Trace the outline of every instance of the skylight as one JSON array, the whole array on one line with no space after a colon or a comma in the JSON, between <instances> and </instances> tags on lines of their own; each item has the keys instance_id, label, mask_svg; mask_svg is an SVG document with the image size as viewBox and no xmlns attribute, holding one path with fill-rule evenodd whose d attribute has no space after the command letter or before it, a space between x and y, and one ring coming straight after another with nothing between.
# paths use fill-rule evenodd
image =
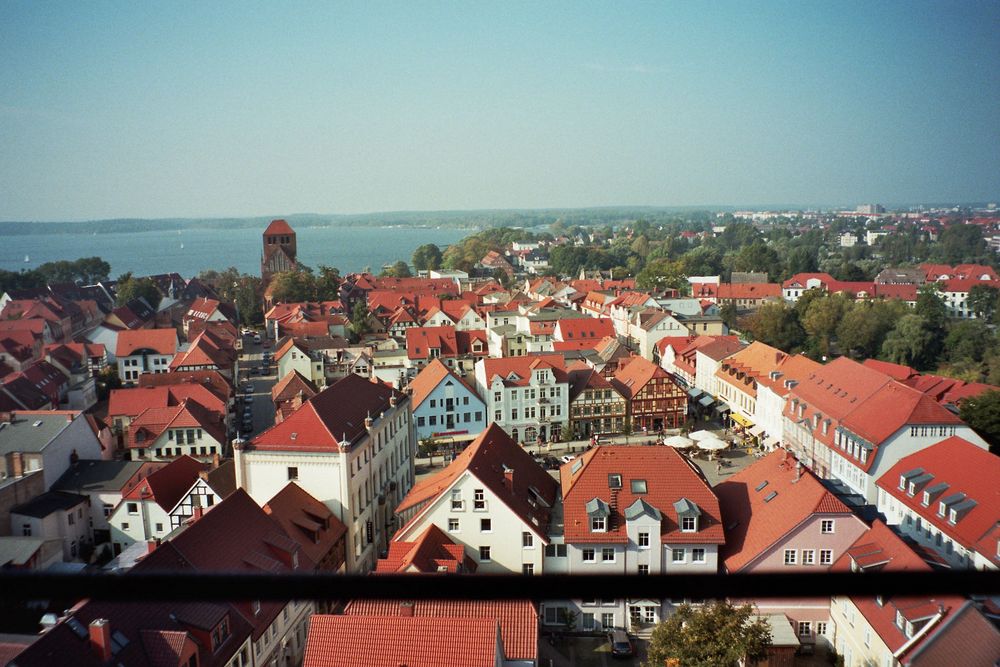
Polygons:
<instances>
[{"instance_id":1,"label":"skylight","mask_svg":"<svg viewBox=\"0 0 1000 667\"><path fill-rule=\"evenodd\" d=\"M778 494L778 492L777 491L773 491L764 497L764 502L769 502L775 498Z\"/></svg>"},{"instance_id":2,"label":"skylight","mask_svg":"<svg viewBox=\"0 0 1000 667\"><path fill-rule=\"evenodd\" d=\"M647 483L645 479L634 479L630 481L631 488L631 492L635 494L643 494L647 493Z\"/></svg>"},{"instance_id":3,"label":"skylight","mask_svg":"<svg viewBox=\"0 0 1000 667\"><path fill-rule=\"evenodd\" d=\"M768 485L768 481L764 479L764 481L760 483L755 487L755 491L760 491Z\"/></svg>"},{"instance_id":4,"label":"skylight","mask_svg":"<svg viewBox=\"0 0 1000 667\"><path fill-rule=\"evenodd\" d=\"M608 475L608 482L609 488L614 489L620 489L622 486L622 478L621 474L616 473L612 473Z\"/></svg>"}]
</instances>

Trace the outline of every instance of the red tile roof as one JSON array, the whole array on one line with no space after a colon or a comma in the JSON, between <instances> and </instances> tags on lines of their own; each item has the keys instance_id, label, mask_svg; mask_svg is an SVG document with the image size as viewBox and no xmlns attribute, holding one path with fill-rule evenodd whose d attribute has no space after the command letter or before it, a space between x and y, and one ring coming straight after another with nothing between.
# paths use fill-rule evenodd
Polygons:
<instances>
[{"instance_id":1,"label":"red tile roof","mask_svg":"<svg viewBox=\"0 0 1000 667\"><path fill-rule=\"evenodd\" d=\"M531 602L523 600L499 600L495 601L475 600L418 600L412 602L413 616L420 618L469 618L499 620L506 657L511 660L537 660L538 648L538 622L536 608ZM399 614L401 601L385 600L352 600L344 610L345 615L380 616L394 616Z\"/></svg>"},{"instance_id":2,"label":"red tile roof","mask_svg":"<svg viewBox=\"0 0 1000 667\"><path fill-rule=\"evenodd\" d=\"M614 375L614 385L625 398L630 400L640 393L650 381L656 378L665 378L675 383L672 376L661 367L642 357L634 356L626 362L621 362Z\"/></svg>"},{"instance_id":3,"label":"red tile roof","mask_svg":"<svg viewBox=\"0 0 1000 667\"><path fill-rule=\"evenodd\" d=\"M203 429L205 433L223 446L226 442L226 428L221 414L207 409L195 400L190 398L185 398L178 405L148 408L136 416L129 424L126 447L131 448L148 448L165 430L178 428Z\"/></svg>"},{"instance_id":4,"label":"red tile roof","mask_svg":"<svg viewBox=\"0 0 1000 667\"><path fill-rule=\"evenodd\" d=\"M563 355L549 354L538 354L515 357L493 358L487 358L483 361L486 381L488 385L492 383L492 379L496 376L500 376L506 386L526 386L530 381L532 370L536 368L550 368L557 382L568 382L568 377L565 371L564 359Z\"/></svg>"},{"instance_id":5,"label":"red tile roof","mask_svg":"<svg viewBox=\"0 0 1000 667\"><path fill-rule=\"evenodd\" d=\"M726 543L719 554L727 571L733 574L747 566L814 514L840 515L849 518L853 517L849 509L831 493L806 469L797 470L797 460L779 447L765 457L717 485L715 491L720 503L726 528ZM764 500L772 493L777 493L768 501Z\"/></svg>"},{"instance_id":6,"label":"red tile roof","mask_svg":"<svg viewBox=\"0 0 1000 667\"><path fill-rule=\"evenodd\" d=\"M277 402L290 400L299 393L303 393L305 399L311 398L317 394L319 390L313 382L301 375L298 371L293 369L275 384L271 390L272 401Z\"/></svg>"},{"instance_id":7,"label":"red tile roof","mask_svg":"<svg viewBox=\"0 0 1000 667\"><path fill-rule=\"evenodd\" d=\"M146 478L123 495L123 500L149 500L154 502L167 512L171 511L198 479L199 473L206 469L206 465L186 455L182 456L149 474Z\"/></svg>"},{"instance_id":8,"label":"red tile roof","mask_svg":"<svg viewBox=\"0 0 1000 667\"><path fill-rule=\"evenodd\" d=\"M799 381L806 376L820 368L820 364L801 354L787 356L779 362L774 370L778 375L774 377L769 373L757 378L758 384L767 387L780 396L786 396L791 390L784 385L788 381Z\"/></svg>"},{"instance_id":9,"label":"red tile roof","mask_svg":"<svg viewBox=\"0 0 1000 667\"><path fill-rule=\"evenodd\" d=\"M877 485L917 515L968 549L972 549L983 536L993 530L1000 518L1000 458L983 448L958 437L954 436L903 458L876 481ZM938 505L941 500L955 494L964 494L964 499L975 500L975 506L963 512L956 524L951 524L947 517L938 516ZM902 474L915 470L934 476L919 488L913 498L898 487ZM947 486L936 493L928 507L922 506L923 491L933 489L941 483Z\"/></svg>"},{"instance_id":10,"label":"red tile roof","mask_svg":"<svg viewBox=\"0 0 1000 667\"><path fill-rule=\"evenodd\" d=\"M528 489L534 489L548 507L553 506L558 490L557 482L496 423L492 423L443 470L416 483L397 508L397 513L416 507L422 510L449 487L459 476L468 471L497 496L546 543L549 512L546 507L528 499L532 496ZM512 488L508 488L504 470L512 470ZM419 511L411 523L420 516Z\"/></svg>"},{"instance_id":11,"label":"red tile roof","mask_svg":"<svg viewBox=\"0 0 1000 667\"><path fill-rule=\"evenodd\" d=\"M263 506L264 511L279 523L286 534L298 543L303 551L313 563L319 564L346 534L348 528L323 503L316 499L294 482L290 482Z\"/></svg>"},{"instance_id":12,"label":"red tile roof","mask_svg":"<svg viewBox=\"0 0 1000 667\"><path fill-rule=\"evenodd\" d=\"M908 366L875 359L867 359L861 362L865 366L889 376L898 381L905 381L914 376L918 375L918 371Z\"/></svg>"},{"instance_id":13,"label":"red tile roof","mask_svg":"<svg viewBox=\"0 0 1000 667\"><path fill-rule=\"evenodd\" d=\"M475 395L475 391L449 369L438 359L433 359L428 365L421 370L408 386L411 394L413 410L421 405L431 392L446 378L450 376L456 382L463 385Z\"/></svg>"},{"instance_id":14,"label":"red tile roof","mask_svg":"<svg viewBox=\"0 0 1000 667\"><path fill-rule=\"evenodd\" d=\"M775 348L755 340L748 346L723 359L719 368L716 372L716 377L734 387L741 392L756 398L756 383L762 378L768 377L771 372L777 370L781 362L787 358L787 354Z\"/></svg>"},{"instance_id":15,"label":"red tile roof","mask_svg":"<svg viewBox=\"0 0 1000 667\"><path fill-rule=\"evenodd\" d=\"M111 418L120 416L135 417L147 409L177 406L186 399L192 399L210 411L223 415L225 411L225 403L202 384L187 383L154 387L141 387L111 390L108 413Z\"/></svg>"},{"instance_id":16,"label":"red tile roof","mask_svg":"<svg viewBox=\"0 0 1000 667\"><path fill-rule=\"evenodd\" d=\"M461 617L433 618L394 616L385 617L371 616L314 615L310 622L303 667L328 667L352 665L364 665L371 667L495 667L497 650L496 622L486 619Z\"/></svg>"},{"instance_id":17,"label":"red tile roof","mask_svg":"<svg viewBox=\"0 0 1000 667\"><path fill-rule=\"evenodd\" d=\"M279 235L281 234L290 235L296 234L287 221L283 219L275 219L270 222L264 233L266 235Z\"/></svg>"},{"instance_id":18,"label":"red tile roof","mask_svg":"<svg viewBox=\"0 0 1000 667\"><path fill-rule=\"evenodd\" d=\"M374 419L390 408L390 401L405 399L403 394L383 384L371 382L351 373L338 381L304 403L300 409L288 416L285 420L260 434L251 441L250 447L267 451L293 451L336 452L348 449L352 443L366 432L365 420L369 415Z\"/></svg>"},{"instance_id":19,"label":"red tile roof","mask_svg":"<svg viewBox=\"0 0 1000 667\"><path fill-rule=\"evenodd\" d=\"M601 318L585 317L583 318L572 318L558 320L555 333L559 341L573 341L586 340L595 342L609 336L615 336L614 326L610 318Z\"/></svg>"},{"instance_id":20,"label":"red tile roof","mask_svg":"<svg viewBox=\"0 0 1000 667\"><path fill-rule=\"evenodd\" d=\"M198 384L210 392L219 400L223 402L228 401L232 394L232 387L228 380L218 370L198 370L194 371L174 371L167 373L148 373L139 376L139 387L174 386L182 386L190 384ZM209 403L198 400L204 405L211 407Z\"/></svg>"},{"instance_id":21,"label":"red tile roof","mask_svg":"<svg viewBox=\"0 0 1000 667\"><path fill-rule=\"evenodd\" d=\"M176 330L172 329L140 329L136 330L126 330L119 332L117 340L116 357L127 357L143 349L149 349L163 355L172 355L177 352L178 342Z\"/></svg>"},{"instance_id":22,"label":"red tile roof","mask_svg":"<svg viewBox=\"0 0 1000 667\"><path fill-rule=\"evenodd\" d=\"M598 446L590 449L571 462L563 465L560 470L564 518L564 534L566 543L623 543L628 541L624 511L639 499L661 512L661 534L664 542L678 543L721 544L725 541L718 499L700 472L672 447L641 448L622 446ZM585 505L595 497L611 505L613 500L608 477L613 474L621 475L621 488L617 493L617 508L606 532L596 533L591 532ZM696 504L701 511L699 531L682 533L674 503L686 499ZM632 480L645 480L646 493L632 491Z\"/></svg>"},{"instance_id":23,"label":"red tile roof","mask_svg":"<svg viewBox=\"0 0 1000 667\"><path fill-rule=\"evenodd\" d=\"M475 572L477 565L474 560L466 554L464 546L454 542L439 528L434 524L429 524L422 534L412 541L394 541L389 544L388 556L378 559L375 573L401 573L412 572L428 574L444 573Z\"/></svg>"}]
</instances>

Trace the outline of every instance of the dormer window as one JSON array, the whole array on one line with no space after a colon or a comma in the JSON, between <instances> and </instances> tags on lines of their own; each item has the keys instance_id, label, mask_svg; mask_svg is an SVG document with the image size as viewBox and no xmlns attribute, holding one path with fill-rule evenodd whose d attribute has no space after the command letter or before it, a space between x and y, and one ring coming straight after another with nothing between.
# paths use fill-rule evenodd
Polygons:
<instances>
[{"instance_id":1,"label":"dormer window","mask_svg":"<svg viewBox=\"0 0 1000 667\"><path fill-rule=\"evenodd\" d=\"M595 516L591 518L591 532L606 532L606 518L603 516Z\"/></svg>"},{"instance_id":2,"label":"dormer window","mask_svg":"<svg viewBox=\"0 0 1000 667\"><path fill-rule=\"evenodd\" d=\"M910 482L908 485L907 494L911 497L915 496L916 490L916 486L914 482Z\"/></svg>"},{"instance_id":3,"label":"dormer window","mask_svg":"<svg viewBox=\"0 0 1000 667\"><path fill-rule=\"evenodd\" d=\"M697 517L693 516L686 516L681 518L681 526L682 532L695 532L697 529Z\"/></svg>"},{"instance_id":4,"label":"dormer window","mask_svg":"<svg viewBox=\"0 0 1000 667\"><path fill-rule=\"evenodd\" d=\"M901 490L905 490L907 485L907 479L905 475L901 475L900 477L899 484L898 488Z\"/></svg>"},{"instance_id":5,"label":"dormer window","mask_svg":"<svg viewBox=\"0 0 1000 667\"><path fill-rule=\"evenodd\" d=\"M944 502L940 502L942 503L939 503L938 512L938 516L941 517L945 517L947 513L947 508Z\"/></svg>"},{"instance_id":6,"label":"dormer window","mask_svg":"<svg viewBox=\"0 0 1000 667\"><path fill-rule=\"evenodd\" d=\"M958 511L955 509L951 509L949 513L948 520L950 524L955 525L958 520Z\"/></svg>"},{"instance_id":7,"label":"dormer window","mask_svg":"<svg viewBox=\"0 0 1000 667\"><path fill-rule=\"evenodd\" d=\"M929 506L930 502L930 494L928 491L924 491L922 501L922 506L926 507Z\"/></svg>"},{"instance_id":8,"label":"dormer window","mask_svg":"<svg viewBox=\"0 0 1000 667\"><path fill-rule=\"evenodd\" d=\"M682 532L696 532L699 528L700 508L692 501L686 498L682 498L673 504L678 516L678 522Z\"/></svg>"}]
</instances>

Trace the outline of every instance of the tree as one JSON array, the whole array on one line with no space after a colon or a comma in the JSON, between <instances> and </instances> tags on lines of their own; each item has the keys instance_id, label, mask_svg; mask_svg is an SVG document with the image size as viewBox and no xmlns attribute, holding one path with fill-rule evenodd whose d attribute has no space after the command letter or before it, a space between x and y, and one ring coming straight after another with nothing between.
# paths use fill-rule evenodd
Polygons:
<instances>
[{"instance_id":1,"label":"tree","mask_svg":"<svg viewBox=\"0 0 1000 667\"><path fill-rule=\"evenodd\" d=\"M888 333L893 329L900 318L909 313L909 309L904 302L895 299L886 301L870 301L864 300L855 302L843 316L837 327L837 339L842 353L851 354L858 358L871 358L877 356Z\"/></svg>"},{"instance_id":2,"label":"tree","mask_svg":"<svg viewBox=\"0 0 1000 667\"><path fill-rule=\"evenodd\" d=\"M948 320L948 312L947 307L940 295L937 284L928 284L919 289L914 312L922 317L930 327L943 330Z\"/></svg>"},{"instance_id":3,"label":"tree","mask_svg":"<svg viewBox=\"0 0 1000 667\"><path fill-rule=\"evenodd\" d=\"M399 278L404 278L411 277L411 273L408 265L404 260L399 260L382 272L383 277L384 276Z\"/></svg>"},{"instance_id":4,"label":"tree","mask_svg":"<svg viewBox=\"0 0 1000 667\"><path fill-rule=\"evenodd\" d=\"M755 339L782 350L789 352L800 347L805 338L805 334L801 326L794 310L782 302L772 302L762 304L753 315L748 318L747 323L748 333Z\"/></svg>"},{"instance_id":5,"label":"tree","mask_svg":"<svg viewBox=\"0 0 1000 667\"><path fill-rule=\"evenodd\" d=\"M727 601L715 601L698 608L683 603L667 620L661 622L654 628L649 643L646 665L657 666L668 664L672 661L685 667L730 667L765 658L772 641L769 624L763 619L755 617L754 607L748 604L737 606Z\"/></svg>"},{"instance_id":6,"label":"tree","mask_svg":"<svg viewBox=\"0 0 1000 667\"><path fill-rule=\"evenodd\" d=\"M894 329L887 336L882 347L882 356L889 361L918 368L925 368L931 365L936 356L933 352L934 344L934 335L924 318L916 314L910 314L901 318Z\"/></svg>"},{"instance_id":7,"label":"tree","mask_svg":"<svg viewBox=\"0 0 1000 667\"><path fill-rule=\"evenodd\" d=\"M365 301L359 301L354 304L351 317L350 327L355 336L359 338L371 331L370 314Z\"/></svg>"},{"instance_id":8,"label":"tree","mask_svg":"<svg viewBox=\"0 0 1000 667\"><path fill-rule=\"evenodd\" d=\"M998 302L998 296L1000 296L1000 290L992 286L984 284L976 284L971 287L968 294L968 304L977 317L982 319L988 323L993 323L994 314L996 313Z\"/></svg>"},{"instance_id":9,"label":"tree","mask_svg":"<svg viewBox=\"0 0 1000 667\"><path fill-rule=\"evenodd\" d=\"M122 306L135 299L142 298L148 303L153 310L157 310L162 297L157 285L149 278L142 278L136 279L129 274L125 274L125 279L118 282L116 286L116 301L117 305Z\"/></svg>"},{"instance_id":10,"label":"tree","mask_svg":"<svg viewBox=\"0 0 1000 667\"><path fill-rule=\"evenodd\" d=\"M322 264L318 266L319 274L315 279L316 293L316 299L325 301L334 300L339 299L340 291L341 278L339 269Z\"/></svg>"},{"instance_id":11,"label":"tree","mask_svg":"<svg viewBox=\"0 0 1000 667\"><path fill-rule=\"evenodd\" d=\"M774 271L775 267L780 266L780 258L777 252L762 240L757 240L752 243L739 249L733 260L732 271L765 272Z\"/></svg>"},{"instance_id":12,"label":"tree","mask_svg":"<svg viewBox=\"0 0 1000 667\"><path fill-rule=\"evenodd\" d=\"M429 243L420 246L415 250L411 258L414 268L419 271L432 270L436 270L441 267L443 259L442 250L435 244Z\"/></svg>"},{"instance_id":13,"label":"tree","mask_svg":"<svg viewBox=\"0 0 1000 667\"><path fill-rule=\"evenodd\" d=\"M824 357L828 356L830 352L830 342L836 331L844 315L850 307L850 303L844 295L836 294L834 295L825 295L812 301L805 312L801 319L801 325L808 334L815 338L815 345L818 353Z\"/></svg>"},{"instance_id":14,"label":"tree","mask_svg":"<svg viewBox=\"0 0 1000 667\"><path fill-rule=\"evenodd\" d=\"M310 301L316 299L316 284L315 279L311 273L298 270L277 273L272 279L270 288L272 297L275 302L290 303Z\"/></svg>"},{"instance_id":15,"label":"tree","mask_svg":"<svg viewBox=\"0 0 1000 667\"><path fill-rule=\"evenodd\" d=\"M815 251L805 247L796 247L788 251L786 265L786 275L791 276L800 273L805 273L816 272L818 268L817 260ZM770 278L775 279L774 274Z\"/></svg>"},{"instance_id":16,"label":"tree","mask_svg":"<svg viewBox=\"0 0 1000 667\"><path fill-rule=\"evenodd\" d=\"M737 307L731 303L725 303L720 309L720 315L725 325L730 329L737 329L737 326L739 315Z\"/></svg>"},{"instance_id":17,"label":"tree","mask_svg":"<svg viewBox=\"0 0 1000 667\"><path fill-rule=\"evenodd\" d=\"M681 262L667 259L658 259L648 263L638 274L636 278L637 287L644 289L680 288L686 285L686 277Z\"/></svg>"},{"instance_id":18,"label":"tree","mask_svg":"<svg viewBox=\"0 0 1000 667\"><path fill-rule=\"evenodd\" d=\"M1000 456L1000 391L989 391L978 396L968 398L960 404L960 418L989 442L991 452Z\"/></svg>"},{"instance_id":19,"label":"tree","mask_svg":"<svg viewBox=\"0 0 1000 667\"><path fill-rule=\"evenodd\" d=\"M989 255L987 244L978 225L952 224L943 230L933 247L932 254L937 260L950 265L970 262L981 261Z\"/></svg>"},{"instance_id":20,"label":"tree","mask_svg":"<svg viewBox=\"0 0 1000 667\"><path fill-rule=\"evenodd\" d=\"M944 352L950 361L955 362L971 361L981 362L988 351L996 347L996 341L992 333L984 322L976 319L959 321L952 325L944 341Z\"/></svg>"}]
</instances>

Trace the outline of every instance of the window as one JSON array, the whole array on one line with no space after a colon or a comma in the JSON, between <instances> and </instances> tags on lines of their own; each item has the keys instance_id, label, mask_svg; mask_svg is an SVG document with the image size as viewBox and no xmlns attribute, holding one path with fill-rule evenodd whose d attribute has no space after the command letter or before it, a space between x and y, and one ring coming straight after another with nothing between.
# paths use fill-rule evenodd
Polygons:
<instances>
[{"instance_id":1,"label":"window","mask_svg":"<svg viewBox=\"0 0 1000 667\"><path fill-rule=\"evenodd\" d=\"M534 565L529 563L522 565L522 575L533 575L534 571L533 572Z\"/></svg>"},{"instance_id":2,"label":"window","mask_svg":"<svg viewBox=\"0 0 1000 667\"><path fill-rule=\"evenodd\" d=\"M31 524L22 524L22 535L28 537L32 537L32 528ZM127 523L126 526L127 528Z\"/></svg>"},{"instance_id":3,"label":"window","mask_svg":"<svg viewBox=\"0 0 1000 667\"><path fill-rule=\"evenodd\" d=\"M492 530L491 519L485 518L480 520L481 528L481 532L491 532Z\"/></svg>"},{"instance_id":4,"label":"window","mask_svg":"<svg viewBox=\"0 0 1000 667\"><path fill-rule=\"evenodd\" d=\"M649 573L649 565L645 564L639 564L638 567L638 574L641 575L648 575Z\"/></svg>"},{"instance_id":5,"label":"window","mask_svg":"<svg viewBox=\"0 0 1000 667\"><path fill-rule=\"evenodd\" d=\"M833 560L832 556L833 554L832 550L828 549L824 549L820 551L820 565L831 565Z\"/></svg>"},{"instance_id":6,"label":"window","mask_svg":"<svg viewBox=\"0 0 1000 667\"><path fill-rule=\"evenodd\" d=\"M161 523L156 523L155 526L155 532L159 532L157 533L163 532L163 524Z\"/></svg>"},{"instance_id":7,"label":"window","mask_svg":"<svg viewBox=\"0 0 1000 667\"><path fill-rule=\"evenodd\" d=\"M582 560L585 562L595 562L595 550L592 548L586 548L582 550Z\"/></svg>"},{"instance_id":8,"label":"window","mask_svg":"<svg viewBox=\"0 0 1000 667\"><path fill-rule=\"evenodd\" d=\"M610 629L614 627L614 613L601 613L601 625L603 629Z\"/></svg>"},{"instance_id":9,"label":"window","mask_svg":"<svg viewBox=\"0 0 1000 667\"><path fill-rule=\"evenodd\" d=\"M705 562L705 548L693 548L692 551L692 562Z\"/></svg>"},{"instance_id":10,"label":"window","mask_svg":"<svg viewBox=\"0 0 1000 667\"><path fill-rule=\"evenodd\" d=\"M530 532L522 532L522 548L534 548L534 543L533 534Z\"/></svg>"},{"instance_id":11,"label":"window","mask_svg":"<svg viewBox=\"0 0 1000 667\"><path fill-rule=\"evenodd\" d=\"M565 544L550 544L545 546L545 557L566 557L567 553L567 548Z\"/></svg>"},{"instance_id":12,"label":"window","mask_svg":"<svg viewBox=\"0 0 1000 667\"><path fill-rule=\"evenodd\" d=\"M298 480L298 467L287 467L287 479L291 481Z\"/></svg>"},{"instance_id":13,"label":"window","mask_svg":"<svg viewBox=\"0 0 1000 667\"><path fill-rule=\"evenodd\" d=\"M647 483L645 479L633 479L630 483L632 494L645 494L647 491Z\"/></svg>"},{"instance_id":14,"label":"window","mask_svg":"<svg viewBox=\"0 0 1000 667\"><path fill-rule=\"evenodd\" d=\"M816 631L817 635L826 635L827 631L827 623L822 621L816 623Z\"/></svg>"},{"instance_id":15,"label":"window","mask_svg":"<svg viewBox=\"0 0 1000 667\"><path fill-rule=\"evenodd\" d=\"M614 562L615 558L615 549L606 547L602 549L602 562Z\"/></svg>"},{"instance_id":16,"label":"window","mask_svg":"<svg viewBox=\"0 0 1000 667\"><path fill-rule=\"evenodd\" d=\"M452 489L451 494L451 509L454 511L460 511L464 509L464 503L460 489Z\"/></svg>"},{"instance_id":17,"label":"window","mask_svg":"<svg viewBox=\"0 0 1000 667\"><path fill-rule=\"evenodd\" d=\"M565 614L565 607L546 606L546 604L544 614L544 623L548 625L560 624Z\"/></svg>"},{"instance_id":18,"label":"window","mask_svg":"<svg viewBox=\"0 0 1000 667\"><path fill-rule=\"evenodd\" d=\"M481 562L489 562L491 559L491 548L488 546L479 546L479 557Z\"/></svg>"},{"instance_id":19,"label":"window","mask_svg":"<svg viewBox=\"0 0 1000 667\"><path fill-rule=\"evenodd\" d=\"M834 534L835 525L834 520L831 519L821 520L821 533L826 534Z\"/></svg>"},{"instance_id":20,"label":"window","mask_svg":"<svg viewBox=\"0 0 1000 667\"><path fill-rule=\"evenodd\" d=\"M810 621L800 621L798 624L798 636L806 638L811 637L811 630L812 630Z\"/></svg>"},{"instance_id":21,"label":"window","mask_svg":"<svg viewBox=\"0 0 1000 667\"><path fill-rule=\"evenodd\" d=\"M606 532L606 522L605 517L601 516L591 517L591 532Z\"/></svg>"},{"instance_id":22,"label":"window","mask_svg":"<svg viewBox=\"0 0 1000 667\"><path fill-rule=\"evenodd\" d=\"M673 548L672 551L672 562L684 562L686 556L684 548Z\"/></svg>"},{"instance_id":23,"label":"window","mask_svg":"<svg viewBox=\"0 0 1000 667\"><path fill-rule=\"evenodd\" d=\"M261 609L261 604L259 600L254 600L252 603L252 611L255 616L259 614Z\"/></svg>"},{"instance_id":24,"label":"window","mask_svg":"<svg viewBox=\"0 0 1000 667\"><path fill-rule=\"evenodd\" d=\"M67 515L68 524L70 525L74 525L75 523L75 517L72 511L70 511Z\"/></svg>"},{"instance_id":25,"label":"window","mask_svg":"<svg viewBox=\"0 0 1000 667\"><path fill-rule=\"evenodd\" d=\"M460 528L459 518L448 518L448 532L459 532Z\"/></svg>"},{"instance_id":26,"label":"window","mask_svg":"<svg viewBox=\"0 0 1000 667\"><path fill-rule=\"evenodd\" d=\"M681 526L682 528L682 532L693 532L697 530L697 518L693 516L686 516L682 518Z\"/></svg>"},{"instance_id":27,"label":"window","mask_svg":"<svg viewBox=\"0 0 1000 667\"><path fill-rule=\"evenodd\" d=\"M138 515L138 504L133 502L129 502L126 506L128 514L133 515Z\"/></svg>"},{"instance_id":28,"label":"window","mask_svg":"<svg viewBox=\"0 0 1000 667\"><path fill-rule=\"evenodd\" d=\"M784 565L795 565L797 562L797 551L794 549L785 549L784 552Z\"/></svg>"},{"instance_id":29,"label":"window","mask_svg":"<svg viewBox=\"0 0 1000 667\"><path fill-rule=\"evenodd\" d=\"M640 532L638 535L638 544L639 548L649 548L649 532Z\"/></svg>"},{"instance_id":30,"label":"window","mask_svg":"<svg viewBox=\"0 0 1000 667\"><path fill-rule=\"evenodd\" d=\"M125 522L123 522L122 525L122 530L125 531L129 530L129 523Z\"/></svg>"},{"instance_id":31,"label":"window","mask_svg":"<svg viewBox=\"0 0 1000 667\"><path fill-rule=\"evenodd\" d=\"M485 497L483 489L476 489L474 492L474 510L482 510L486 508Z\"/></svg>"},{"instance_id":32,"label":"window","mask_svg":"<svg viewBox=\"0 0 1000 667\"><path fill-rule=\"evenodd\" d=\"M802 565L815 565L815 550L802 550Z\"/></svg>"}]
</instances>

